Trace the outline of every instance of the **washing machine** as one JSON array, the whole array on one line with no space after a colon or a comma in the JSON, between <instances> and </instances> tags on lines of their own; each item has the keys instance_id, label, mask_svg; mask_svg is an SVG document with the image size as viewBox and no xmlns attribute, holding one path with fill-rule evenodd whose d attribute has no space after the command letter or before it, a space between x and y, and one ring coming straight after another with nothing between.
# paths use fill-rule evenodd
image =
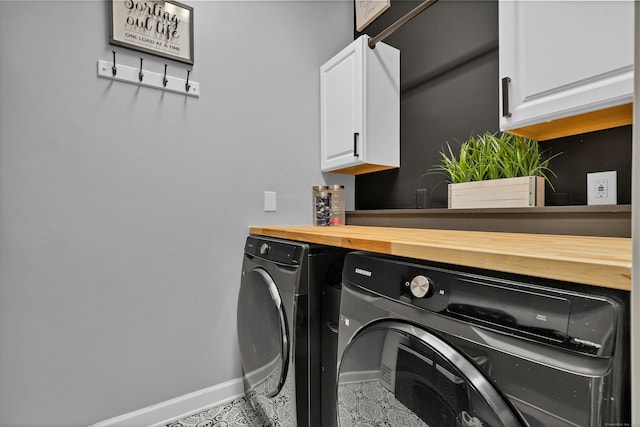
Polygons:
<instances>
[{"instance_id":1,"label":"washing machine","mask_svg":"<svg viewBox=\"0 0 640 427\"><path fill-rule=\"evenodd\" d=\"M320 398L321 391L321 316L322 288L340 282L344 257L347 251L343 249L251 235L245 241L241 280L237 306L237 334L243 372L245 395L260 417L260 425L307 426L321 426Z\"/></svg>"},{"instance_id":2,"label":"washing machine","mask_svg":"<svg viewBox=\"0 0 640 427\"><path fill-rule=\"evenodd\" d=\"M337 416L339 426L373 425L448 427L528 426L533 427L592 427L630 425L629 328L628 293L601 288L426 262L363 252L347 254L344 264L338 339Z\"/></svg>"}]
</instances>

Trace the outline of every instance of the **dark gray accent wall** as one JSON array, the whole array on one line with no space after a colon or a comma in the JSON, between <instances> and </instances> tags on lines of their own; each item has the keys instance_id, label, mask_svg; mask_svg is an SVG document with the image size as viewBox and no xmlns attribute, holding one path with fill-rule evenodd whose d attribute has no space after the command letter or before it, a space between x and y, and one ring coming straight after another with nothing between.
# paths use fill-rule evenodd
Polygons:
<instances>
[{"instance_id":1,"label":"dark gray accent wall","mask_svg":"<svg viewBox=\"0 0 640 427\"><path fill-rule=\"evenodd\" d=\"M617 205L631 204L631 174L632 152L632 125L578 135L542 142L547 147L557 153L563 153L551 160L550 165L558 177L552 179L556 192L551 191L547 185L545 199L547 205L587 205L586 184L586 173L591 172L608 171L613 170L617 171Z\"/></svg>"},{"instance_id":2,"label":"dark gray accent wall","mask_svg":"<svg viewBox=\"0 0 640 427\"><path fill-rule=\"evenodd\" d=\"M401 167L397 169L357 176L355 183L355 210L388 209L438 208L447 206L446 176L437 174L424 174L440 161L439 153L448 142L464 141L472 134L497 131L499 127L498 72L498 22L496 1L460 1L440 0L383 41L401 50ZM546 205L573 205L586 204L586 172L609 170L618 170L618 204L630 204L631 144L631 125L615 129L542 142L553 153L564 153L550 162L557 175L552 181L556 190L555 194L547 185ZM360 33L354 32L355 38L364 33L374 37L421 2L418 1L394 1L385 13Z\"/></svg>"}]
</instances>

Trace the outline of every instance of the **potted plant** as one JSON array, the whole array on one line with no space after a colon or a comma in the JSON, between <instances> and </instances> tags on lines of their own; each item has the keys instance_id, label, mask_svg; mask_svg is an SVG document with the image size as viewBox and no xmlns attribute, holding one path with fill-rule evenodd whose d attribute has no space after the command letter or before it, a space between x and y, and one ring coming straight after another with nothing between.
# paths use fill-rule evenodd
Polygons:
<instances>
[{"instance_id":1,"label":"potted plant","mask_svg":"<svg viewBox=\"0 0 640 427\"><path fill-rule=\"evenodd\" d=\"M486 132L482 135L472 136L461 145L457 156L448 143L446 149L440 152L441 162L429 171L444 174L448 177L448 208L526 207L531 206L544 206L544 185L546 180L554 190L548 175L556 176L548 167L549 161L561 153L552 156L546 151L541 151L536 141L507 133L498 134Z\"/></svg>"}]
</instances>

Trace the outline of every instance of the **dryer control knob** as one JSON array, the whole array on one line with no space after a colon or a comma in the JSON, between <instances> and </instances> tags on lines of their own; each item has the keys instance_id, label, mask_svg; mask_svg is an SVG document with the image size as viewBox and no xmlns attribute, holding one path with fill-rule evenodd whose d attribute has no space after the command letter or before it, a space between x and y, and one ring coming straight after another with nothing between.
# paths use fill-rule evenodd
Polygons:
<instances>
[{"instance_id":1,"label":"dryer control knob","mask_svg":"<svg viewBox=\"0 0 640 427\"><path fill-rule=\"evenodd\" d=\"M270 247L268 243L264 243L260 246L259 251L259 252L261 255L265 255L269 253L271 248Z\"/></svg>"},{"instance_id":2,"label":"dryer control knob","mask_svg":"<svg viewBox=\"0 0 640 427\"><path fill-rule=\"evenodd\" d=\"M418 298L422 298L430 295L433 289L433 283L431 279L427 277L422 275L418 275L413 278L410 284L410 290L414 297Z\"/></svg>"}]
</instances>

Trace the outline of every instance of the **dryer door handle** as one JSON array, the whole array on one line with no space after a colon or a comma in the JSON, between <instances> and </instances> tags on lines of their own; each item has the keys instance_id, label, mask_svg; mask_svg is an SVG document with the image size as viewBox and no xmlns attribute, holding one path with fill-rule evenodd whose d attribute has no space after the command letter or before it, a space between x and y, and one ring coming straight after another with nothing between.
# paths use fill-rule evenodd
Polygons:
<instances>
[{"instance_id":1,"label":"dryer door handle","mask_svg":"<svg viewBox=\"0 0 640 427\"><path fill-rule=\"evenodd\" d=\"M338 324L335 322L327 321L326 324L329 330L335 334L338 334L339 330L338 329Z\"/></svg>"}]
</instances>

